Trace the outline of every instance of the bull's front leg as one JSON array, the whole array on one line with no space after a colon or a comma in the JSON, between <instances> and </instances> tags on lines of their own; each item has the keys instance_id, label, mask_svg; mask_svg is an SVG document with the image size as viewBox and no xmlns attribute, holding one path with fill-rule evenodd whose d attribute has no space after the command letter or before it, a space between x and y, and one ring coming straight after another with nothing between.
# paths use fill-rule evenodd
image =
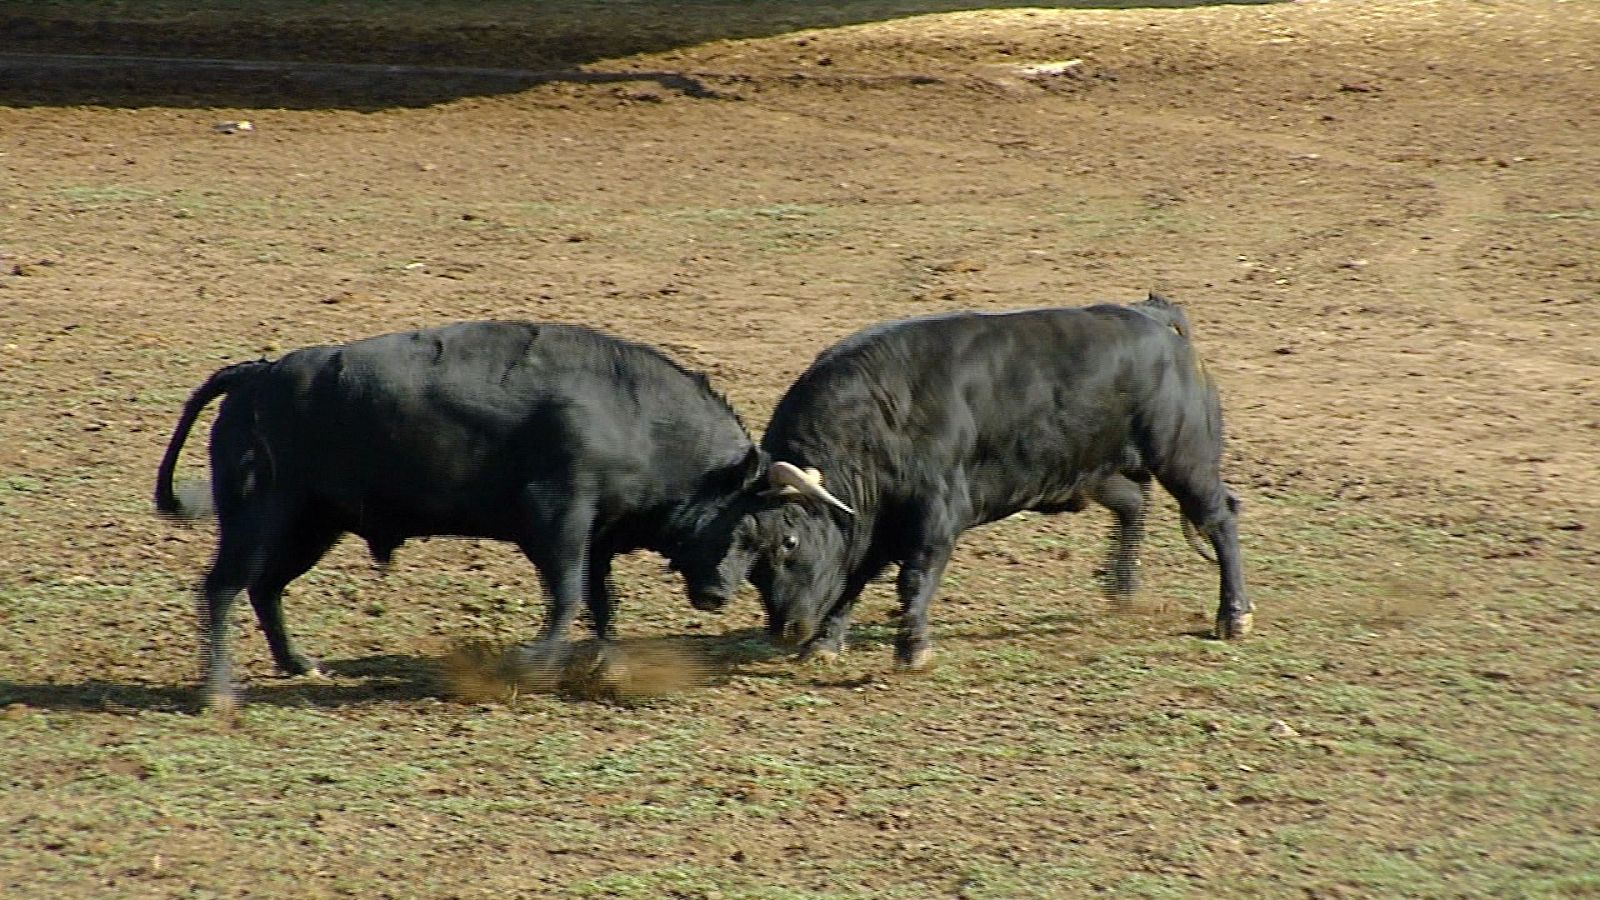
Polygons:
<instances>
[{"instance_id":1,"label":"bull's front leg","mask_svg":"<svg viewBox=\"0 0 1600 900\"><path fill-rule=\"evenodd\" d=\"M588 582L590 567L587 529L563 529L545 542L525 541L518 544L539 572L548 600L546 621L538 639L521 649L519 660L526 675L540 687L555 687L570 655L569 633L579 610L590 601ZM596 623L598 629L609 629L609 602Z\"/></svg>"},{"instance_id":2,"label":"bull's front leg","mask_svg":"<svg viewBox=\"0 0 1600 900\"><path fill-rule=\"evenodd\" d=\"M611 577L613 557L611 553L591 546L589 566L585 588L588 613L598 645L594 655L590 674L615 684L625 677L627 669L626 659L615 643L614 621L616 604Z\"/></svg>"},{"instance_id":3,"label":"bull's front leg","mask_svg":"<svg viewBox=\"0 0 1600 900\"><path fill-rule=\"evenodd\" d=\"M824 618L815 635L802 646L799 659L803 662L829 663L836 661L845 649L852 609L866 585L866 580L852 576L840 597Z\"/></svg>"},{"instance_id":4,"label":"bull's front leg","mask_svg":"<svg viewBox=\"0 0 1600 900\"><path fill-rule=\"evenodd\" d=\"M953 538L936 544L926 545L918 550L902 564L896 587L903 610L895 651L896 667L903 671L918 671L926 668L931 660L932 649L928 633L928 609L953 550Z\"/></svg>"},{"instance_id":5,"label":"bull's front leg","mask_svg":"<svg viewBox=\"0 0 1600 900\"><path fill-rule=\"evenodd\" d=\"M609 642L615 638L614 625L615 603L611 581L612 555L591 548L585 593L587 607L595 636L602 641Z\"/></svg>"}]
</instances>

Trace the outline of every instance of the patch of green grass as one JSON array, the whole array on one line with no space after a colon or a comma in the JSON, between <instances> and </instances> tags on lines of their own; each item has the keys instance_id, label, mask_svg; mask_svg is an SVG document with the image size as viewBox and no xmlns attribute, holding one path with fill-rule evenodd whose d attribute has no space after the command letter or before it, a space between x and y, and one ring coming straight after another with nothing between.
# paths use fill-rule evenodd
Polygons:
<instances>
[{"instance_id":1,"label":"patch of green grass","mask_svg":"<svg viewBox=\"0 0 1600 900\"><path fill-rule=\"evenodd\" d=\"M1152 232L1175 235L1190 231L1194 226L1183 213L1181 207L1154 207L1126 197L1086 198L1075 201L1070 208L1053 211L1054 218L1063 230L1093 239L1109 239Z\"/></svg>"},{"instance_id":2,"label":"patch of green grass","mask_svg":"<svg viewBox=\"0 0 1600 900\"><path fill-rule=\"evenodd\" d=\"M44 489L44 483L36 477L20 474L16 474L0 477L0 495L11 493L35 493Z\"/></svg>"},{"instance_id":3,"label":"patch of green grass","mask_svg":"<svg viewBox=\"0 0 1600 900\"><path fill-rule=\"evenodd\" d=\"M105 184L101 185L69 185L56 188L54 192L58 198L77 204L94 207L112 206L147 201L162 196L160 192L126 185Z\"/></svg>"},{"instance_id":4,"label":"patch of green grass","mask_svg":"<svg viewBox=\"0 0 1600 900\"><path fill-rule=\"evenodd\" d=\"M778 701L779 705L787 709L806 709L830 706L834 706L834 701L816 694L806 693L783 698Z\"/></svg>"},{"instance_id":5,"label":"patch of green grass","mask_svg":"<svg viewBox=\"0 0 1600 900\"><path fill-rule=\"evenodd\" d=\"M1193 896L1197 886L1193 880L1182 876L1151 873L1132 873L1118 882L1114 889L1117 895L1165 900L1169 898L1185 898Z\"/></svg>"},{"instance_id":6,"label":"patch of green grass","mask_svg":"<svg viewBox=\"0 0 1600 900\"><path fill-rule=\"evenodd\" d=\"M1590 208L1549 212L1539 214L1542 218L1556 220L1571 220L1600 221L1600 209Z\"/></svg>"},{"instance_id":7,"label":"patch of green grass","mask_svg":"<svg viewBox=\"0 0 1600 900\"><path fill-rule=\"evenodd\" d=\"M743 223L759 221L798 221L815 219L829 215L832 211L829 207L801 204L776 204L767 206L751 206L672 210L665 213L666 218L711 223Z\"/></svg>"},{"instance_id":8,"label":"patch of green grass","mask_svg":"<svg viewBox=\"0 0 1600 900\"><path fill-rule=\"evenodd\" d=\"M621 872L582 880L571 885L568 890L575 897L655 898L666 897L698 898L715 895L730 900L854 900L875 895L873 893L854 891L816 891L773 884L771 876L739 871L735 868L721 869L702 866L675 866L649 872Z\"/></svg>"},{"instance_id":9,"label":"patch of green grass","mask_svg":"<svg viewBox=\"0 0 1600 900\"><path fill-rule=\"evenodd\" d=\"M1095 872L1092 865L1051 862L1021 862L1013 864L989 859L981 859L964 866L958 887L959 896L971 900L1023 900L1027 898L1055 898L1073 893L1073 886L1085 884Z\"/></svg>"},{"instance_id":10,"label":"patch of green grass","mask_svg":"<svg viewBox=\"0 0 1600 900\"><path fill-rule=\"evenodd\" d=\"M792 252L810 248L838 237L845 232L837 210L823 206L796 204L776 204L763 206L668 210L662 215L669 220L716 228L737 227L742 241L763 250L775 252Z\"/></svg>"}]
</instances>

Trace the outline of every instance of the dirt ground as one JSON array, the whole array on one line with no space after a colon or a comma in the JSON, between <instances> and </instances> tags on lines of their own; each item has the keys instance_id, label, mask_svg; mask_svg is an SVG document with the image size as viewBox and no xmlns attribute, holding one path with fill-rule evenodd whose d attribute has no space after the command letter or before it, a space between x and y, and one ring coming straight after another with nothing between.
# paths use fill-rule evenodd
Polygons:
<instances>
[{"instance_id":1,"label":"dirt ground","mask_svg":"<svg viewBox=\"0 0 1600 900\"><path fill-rule=\"evenodd\" d=\"M558 70L482 92L430 74L396 95L392 75L231 75L215 84L0 74L0 784L0 883L6 896L372 896L997 897L1093 895L1532 896L1600 894L1596 614L1600 612L1600 105L1600 5L1556 0L1308 2L1183 10L955 12L671 46L648 56L473 57L473 65ZM1184 302L1223 393L1259 635L1234 646L1196 636L1214 602L1214 573L1182 552L1166 508L1145 561L1146 613L1108 617L1093 590L1102 516L1022 517L967 536L934 611L938 666L921 679L890 675L887 587L871 593L844 662L808 669L764 649L755 599L718 618L692 612L656 559L630 559L620 574L626 635L684 640L721 662L710 686L633 707L540 696L479 705L451 700L425 675L427 658L455 638L527 638L541 616L537 579L507 547L459 540L408 545L385 578L348 546L288 592L289 625L336 673L321 684L275 678L254 626L242 627L236 653L250 704L234 729L186 714L195 671L189 587L208 559L212 531L157 522L147 504L154 469L186 393L226 361L470 317L578 321L658 344L723 388L754 430L814 353L864 324L928 312L1135 300L1154 288Z\"/></svg>"}]
</instances>

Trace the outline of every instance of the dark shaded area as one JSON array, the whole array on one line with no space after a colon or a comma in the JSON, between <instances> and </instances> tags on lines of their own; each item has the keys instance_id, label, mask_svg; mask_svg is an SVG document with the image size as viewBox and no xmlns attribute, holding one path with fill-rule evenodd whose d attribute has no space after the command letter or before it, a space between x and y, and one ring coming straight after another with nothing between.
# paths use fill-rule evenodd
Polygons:
<instances>
[{"instance_id":1,"label":"dark shaded area","mask_svg":"<svg viewBox=\"0 0 1600 900\"><path fill-rule=\"evenodd\" d=\"M424 106L463 97L510 93L553 82L594 85L637 84L697 98L716 99L726 95L692 76L668 72L599 73L576 70L536 70L348 63L309 63L263 60L234 60L0 53L0 105L63 105L321 108L329 107L371 110L394 106Z\"/></svg>"},{"instance_id":2,"label":"dark shaded area","mask_svg":"<svg viewBox=\"0 0 1600 900\"><path fill-rule=\"evenodd\" d=\"M114 6L81 0L59 0L11 10L0 4L0 105L221 106L272 108L374 108L427 105L459 97L508 93L560 80L586 84L644 80L693 97L718 96L692 77L669 73L617 75L581 72L578 67L598 61L728 39L748 38L957 10L1032 7L1083 8L1185 7L1219 5L1215 0L1176 0L978 3L955 0L856 0L824 5L801 0L696 0L632 3L567 0L535 4L457 3L417 4L266 3L250 0L205 5L187 0ZM1236 3L1261 4L1280 0L1232 0Z\"/></svg>"},{"instance_id":3,"label":"dark shaded area","mask_svg":"<svg viewBox=\"0 0 1600 900\"><path fill-rule=\"evenodd\" d=\"M361 657L321 661L321 668L337 680L267 676L252 678L239 692L241 705L332 708L415 702L430 699L452 699L454 695L441 668L445 661L438 657L401 654L379 654ZM127 714L140 711L197 713L200 709L200 689L197 683L159 684L92 679L69 683L27 682L0 678L0 708L17 705L40 710ZM683 636L643 643L680 647L683 653L706 663L705 676L719 681L739 672L742 666L787 655L792 652L770 644L761 629L743 629L723 634ZM565 687L552 693L573 703L609 699L602 694ZM594 656L599 643L591 639L574 642L573 657L579 661ZM623 642L637 647L641 642Z\"/></svg>"},{"instance_id":4,"label":"dark shaded area","mask_svg":"<svg viewBox=\"0 0 1600 900\"><path fill-rule=\"evenodd\" d=\"M32 683L0 680L0 706L11 707L18 705L41 710L123 714L135 711L176 712L196 708L193 699L197 694L196 689L164 685L108 682L93 679L75 683Z\"/></svg>"},{"instance_id":5,"label":"dark shaded area","mask_svg":"<svg viewBox=\"0 0 1600 900\"><path fill-rule=\"evenodd\" d=\"M324 663L327 670L335 676L364 679L360 684L341 684L313 679L267 678L253 680L241 694L245 703L290 706L338 707L413 701L443 696L433 664L425 658L385 654ZM76 683L31 683L0 679L0 707L16 704L44 710L124 714L137 711L194 712L199 709L200 692L197 684L174 685L112 682L93 679Z\"/></svg>"}]
</instances>

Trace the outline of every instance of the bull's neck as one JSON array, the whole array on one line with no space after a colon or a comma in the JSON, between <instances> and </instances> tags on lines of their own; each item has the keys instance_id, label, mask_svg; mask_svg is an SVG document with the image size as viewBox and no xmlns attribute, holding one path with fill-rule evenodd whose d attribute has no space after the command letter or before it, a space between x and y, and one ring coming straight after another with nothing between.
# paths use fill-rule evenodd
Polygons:
<instances>
[{"instance_id":1,"label":"bull's neck","mask_svg":"<svg viewBox=\"0 0 1600 900\"><path fill-rule=\"evenodd\" d=\"M666 502L646 518L648 533L641 533L638 546L661 554L676 563L687 549L703 540L705 530L713 525L718 516L724 514L738 496L729 490L726 477L718 472L704 475L698 484L675 499Z\"/></svg>"},{"instance_id":2,"label":"bull's neck","mask_svg":"<svg viewBox=\"0 0 1600 900\"><path fill-rule=\"evenodd\" d=\"M879 510L879 492L876 480L857 463L843 455L797 444L790 449L791 456L783 456L770 450L773 459L789 461L803 468L814 468L823 473L824 487L856 512L854 516L824 505L817 514L829 516L845 536L848 569L854 570L866 560L870 553Z\"/></svg>"}]
</instances>

